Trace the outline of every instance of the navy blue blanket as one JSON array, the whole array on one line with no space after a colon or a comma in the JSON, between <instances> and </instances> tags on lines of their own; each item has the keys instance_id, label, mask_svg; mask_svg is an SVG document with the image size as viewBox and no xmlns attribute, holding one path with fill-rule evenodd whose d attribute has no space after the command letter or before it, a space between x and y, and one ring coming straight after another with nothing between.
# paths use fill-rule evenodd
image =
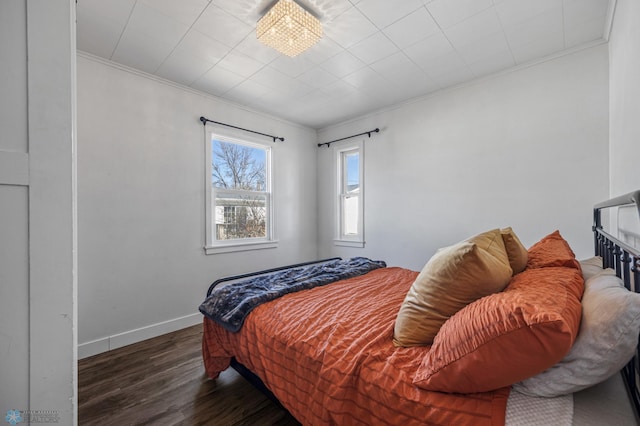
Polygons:
<instances>
[{"instance_id":1,"label":"navy blue blanket","mask_svg":"<svg viewBox=\"0 0 640 426\"><path fill-rule=\"evenodd\" d=\"M200 312L207 317L217 322L229 331L236 332L242 327L245 318L255 307L289 293L324 285L340 280L357 276L379 268L386 267L385 261L375 261L361 257L355 257L347 260L337 260L324 263L294 268L233 283L214 288L211 293L199 307Z\"/></svg>"}]
</instances>

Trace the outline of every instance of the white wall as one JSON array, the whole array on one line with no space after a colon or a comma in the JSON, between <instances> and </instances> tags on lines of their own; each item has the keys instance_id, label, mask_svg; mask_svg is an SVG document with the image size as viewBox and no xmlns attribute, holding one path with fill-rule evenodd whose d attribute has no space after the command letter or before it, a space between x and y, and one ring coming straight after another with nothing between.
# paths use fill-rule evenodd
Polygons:
<instances>
[{"instance_id":1,"label":"white wall","mask_svg":"<svg viewBox=\"0 0 640 426\"><path fill-rule=\"evenodd\" d=\"M28 227L28 146L27 75L26 6L21 2L0 2L0 61L4 64L0 68L0 123L0 208L0 357L0 414L5 414L8 409L27 409L29 397L28 386L29 364L29 328Z\"/></svg>"},{"instance_id":2,"label":"white wall","mask_svg":"<svg viewBox=\"0 0 640 426\"><path fill-rule=\"evenodd\" d=\"M611 196L618 196L640 189L640 166L638 162L640 155L640 77L640 3L636 0L617 0L612 31L609 41L610 91L610 138Z\"/></svg>"},{"instance_id":3,"label":"white wall","mask_svg":"<svg viewBox=\"0 0 640 426\"><path fill-rule=\"evenodd\" d=\"M77 424L76 321L75 298L76 285L75 146L75 2L71 0L31 0L27 2L0 1L0 158L0 415L4 416L8 410L47 411L57 423L68 425Z\"/></svg>"},{"instance_id":4,"label":"white wall","mask_svg":"<svg viewBox=\"0 0 640 426\"><path fill-rule=\"evenodd\" d=\"M512 226L527 247L557 228L581 257L592 254L591 220L593 204L608 197L608 86L607 45L600 45L571 54L446 91L385 111L319 131L319 141L323 142L380 127L381 133L365 141L365 249L335 247L332 242L334 234L334 176L331 149L321 149L318 161L319 221L320 255L365 256L385 260L389 263L419 270L437 248L454 243L475 233L498 227Z\"/></svg>"},{"instance_id":5,"label":"white wall","mask_svg":"<svg viewBox=\"0 0 640 426\"><path fill-rule=\"evenodd\" d=\"M201 321L198 308L210 283L223 276L309 260L317 258L316 209L316 131L242 108L85 55L78 57L78 108L79 272L79 336L81 356L102 351ZM204 132L199 116L284 137L285 141L273 145L275 207L278 248L226 254L205 255L204 156Z\"/></svg>"}]
</instances>

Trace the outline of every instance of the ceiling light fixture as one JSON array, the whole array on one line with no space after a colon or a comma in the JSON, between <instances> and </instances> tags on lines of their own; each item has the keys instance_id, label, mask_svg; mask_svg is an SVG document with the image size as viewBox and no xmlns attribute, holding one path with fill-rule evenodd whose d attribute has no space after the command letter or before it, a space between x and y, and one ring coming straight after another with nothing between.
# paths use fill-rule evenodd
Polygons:
<instances>
[{"instance_id":1,"label":"ceiling light fixture","mask_svg":"<svg viewBox=\"0 0 640 426\"><path fill-rule=\"evenodd\" d=\"M322 37L322 26L318 19L292 0L279 0L257 23L256 33L259 41L266 45L271 47L288 56L293 57L305 51L316 43Z\"/></svg>"}]
</instances>

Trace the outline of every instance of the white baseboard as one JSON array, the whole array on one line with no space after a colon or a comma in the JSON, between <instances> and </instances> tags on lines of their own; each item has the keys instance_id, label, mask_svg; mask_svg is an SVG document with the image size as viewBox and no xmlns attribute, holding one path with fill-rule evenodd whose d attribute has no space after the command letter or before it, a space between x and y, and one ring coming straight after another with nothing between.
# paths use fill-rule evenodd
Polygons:
<instances>
[{"instance_id":1,"label":"white baseboard","mask_svg":"<svg viewBox=\"0 0 640 426\"><path fill-rule=\"evenodd\" d=\"M78 359L85 358L145 340L201 323L203 317L200 312L189 315L158 323L106 337L83 343L78 345Z\"/></svg>"}]
</instances>

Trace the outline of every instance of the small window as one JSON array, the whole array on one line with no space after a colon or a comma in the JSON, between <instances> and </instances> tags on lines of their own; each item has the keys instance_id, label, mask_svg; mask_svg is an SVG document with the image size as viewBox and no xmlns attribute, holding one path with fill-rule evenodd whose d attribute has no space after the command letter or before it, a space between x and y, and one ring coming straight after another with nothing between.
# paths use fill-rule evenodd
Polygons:
<instances>
[{"instance_id":1,"label":"small window","mask_svg":"<svg viewBox=\"0 0 640 426\"><path fill-rule=\"evenodd\" d=\"M273 243L272 222L271 163L271 151L270 147L209 132L207 143L207 222L206 248L208 253L224 252L260 248L265 244Z\"/></svg>"},{"instance_id":2,"label":"small window","mask_svg":"<svg viewBox=\"0 0 640 426\"><path fill-rule=\"evenodd\" d=\"M363 165L362 144L336 150L336 159L338 174L338 198L337 202L338 210L337 224L338 224L336 244L359 247L363 247L364 243L363 232L363 223L364 219L363 210L364 185L363 184Z\"/></svg>"}]
</instances>

